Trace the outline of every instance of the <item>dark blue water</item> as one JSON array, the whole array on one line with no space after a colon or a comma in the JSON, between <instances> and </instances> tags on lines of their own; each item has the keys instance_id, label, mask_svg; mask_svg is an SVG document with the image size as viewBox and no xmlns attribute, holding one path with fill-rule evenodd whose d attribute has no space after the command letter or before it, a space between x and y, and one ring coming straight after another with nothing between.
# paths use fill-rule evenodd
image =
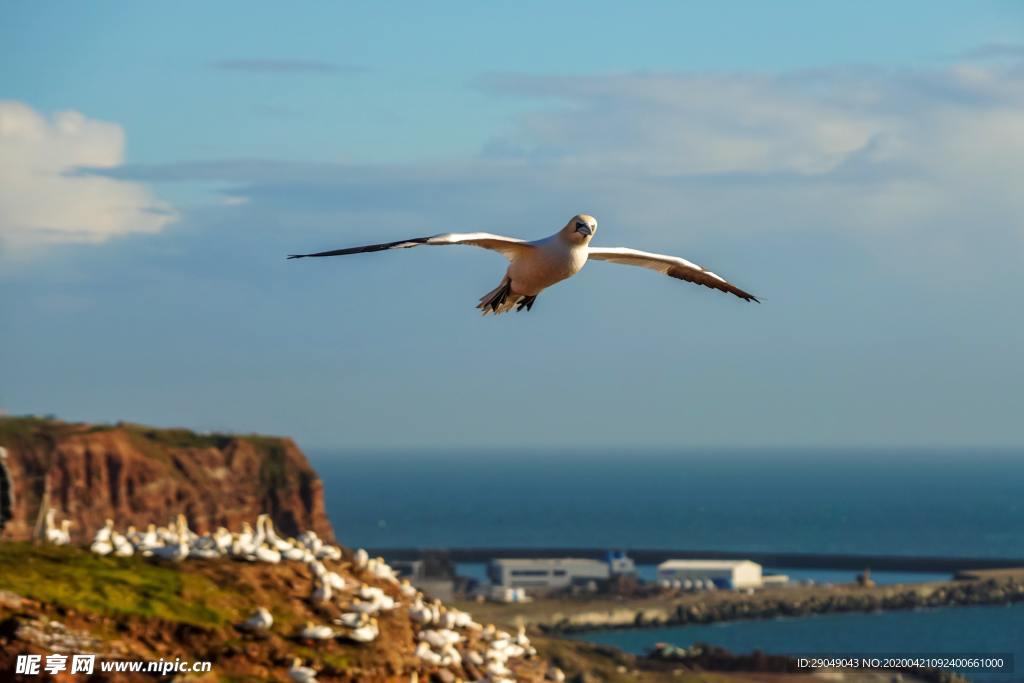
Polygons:
<instances>
[{"instance_id":1,"label":"dark blue water","mask_svg":"<svg viewBox=\"0 0 1024 683\"><path fill-rule=\"evenodd\" d=\"M535 546L622 547L994 557L1024 557L1024 451L845 452L799 451L648 453L426 453L313 453L311 459L325 481L327 510L341 539L355 546Z\"/></svg>"},{"instance_id":2,"label":"dark blue water","mask_svg":"<svg viewBox=\"0 0 1024 683\"><path fill-rule=\"evenodd\" d=\"M734 652L749 652L755 649L780 654L814 654L829 656L878 654L905 655L910 654L948 656L954 654L979 656L1008 653L1013 655L1014 673L963 672L971 679L991 681L1024 681L1024 605L945 608L936 610L863 614L838 614L788 619L734 622L703 626L656 629L638 629L586 633L578 637L590 642L614 645L630 652L643 653L655 642L667 642L685 646L698 642L720 645Z\"/></svg>"}]
</instances>

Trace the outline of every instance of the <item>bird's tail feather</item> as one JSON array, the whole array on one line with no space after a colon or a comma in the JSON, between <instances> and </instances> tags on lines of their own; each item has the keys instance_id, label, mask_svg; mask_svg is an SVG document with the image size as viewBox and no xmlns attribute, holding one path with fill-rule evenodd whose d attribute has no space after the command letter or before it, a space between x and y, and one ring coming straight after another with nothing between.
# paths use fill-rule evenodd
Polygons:
<instances>
[{"instance_id":1,"label":"bird's tail feather","mask_svg":"<svg viewBox=\"0 0 1024 683\"><path fill-rule=\"evenodd\" d=\"M511 282L506 276L497 287L480 298L477 308L481 310L483 315L505 313L516 307L524 297L511 291Z\"/></svg>"}]
</instances>

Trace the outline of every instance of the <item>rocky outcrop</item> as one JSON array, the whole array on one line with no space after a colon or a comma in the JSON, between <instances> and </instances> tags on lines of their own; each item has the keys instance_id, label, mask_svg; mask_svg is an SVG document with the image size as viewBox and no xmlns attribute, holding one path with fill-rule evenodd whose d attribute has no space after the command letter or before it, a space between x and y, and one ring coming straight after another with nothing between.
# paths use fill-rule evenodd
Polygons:
<instances>
[{"instance_id":1,"label":"rocky outcrop","mask_svg":"<svg viewBox=\"0 0 1024 683\"><path fill-rule=\"evenodd\" d=\"M322 482L292 439L250 435L204 434L174 429L157 429L133 424L103 425L74 424L40 418L0 417L0 446L6 450L0 473L0 538L31 539L45 509L55 507L58 519L66 517L72 521L72 540L83 543L110 517L120 529L128 525L165 524L178 513L184 513L194 531L207 531L222 525L234 529L263 512L269 513L278 529L290 535L312 528L322 537L333 540L334 534L324 511Z\"/></svg>"}]
</instances>

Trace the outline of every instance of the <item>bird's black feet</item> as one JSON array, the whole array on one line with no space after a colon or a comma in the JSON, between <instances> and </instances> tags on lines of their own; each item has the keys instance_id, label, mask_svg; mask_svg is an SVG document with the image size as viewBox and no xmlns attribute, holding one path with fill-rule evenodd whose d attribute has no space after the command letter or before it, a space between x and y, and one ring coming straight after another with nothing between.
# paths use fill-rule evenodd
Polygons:
<instances>
[{"instance_id":1,"label":"bird's black feet","mask_svg":"<svg viewBox=\"0 0 1024 683\"><path fill-rule=\"evenodd\" d=\"M518 303L516 308L517 312L521 311L525 308L527 311L531 310L536 298L537 298L535 294L534 296L525 296L520 299Z\"/></svg>"}]
</instances>

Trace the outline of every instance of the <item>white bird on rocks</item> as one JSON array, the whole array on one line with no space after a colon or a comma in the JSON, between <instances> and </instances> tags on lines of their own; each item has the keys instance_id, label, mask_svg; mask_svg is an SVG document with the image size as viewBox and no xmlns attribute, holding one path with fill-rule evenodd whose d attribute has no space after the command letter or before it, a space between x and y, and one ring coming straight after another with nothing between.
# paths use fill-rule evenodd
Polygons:
<instances>
[{"instance_id":1,"label":"white bird on rocks","mask_svg":"<svg viewBox=\"0 0 1024 683\"><path fill-rule=\"evenodd\" d=\"M334 631L330 626L324 625L317 625L310 621L306 621L304 628L300 631L299 636L304 639L315 640L328 640L334 637Z\"/></svg>"},{"instance_id":2,"label":"white bird on rocks","mask_svg":"<svg viewBox=\"0 0 1024 683\"><path fill-rule=\"evenodd\" d=\"M361 599L373 602L382 603L387 600L390 600L393 608L393 601L381 588L367 585L361 586L358 594Z\"/></svg>"},{"instance_id":3,"label":"white bird on rocks","mask_svg":"<svg viewBox=\"0 0 1024 683\"><path fill-rule=\"evenodd\" d=\"M380 604L374 601L365 601L357 598L349 605L349 609L353 610L353 611L370 615L377 614L380 610Z\"/></svg>"},{"instance_id":4,"label":"white bird on rocks","mask_svg":"<svg viewBox=\"0 0 1024 683\"><path fill-rule=\"evenodd\" d=\"M367 565L369 561L369 556L366 550L361 548L356 550L353 557L353 567L359 571L363 570Z\"/></svg>"},{"instance_id":5,"label":"white bird on rocks","mask_svg":"<svg viewBox=\"0 0 1024 683\"><path fill-rule=\"evenodd\" d=\"M188 557L190 550L186 534L182 533L179 537L177 543L155 548L152 551L152 555L160 559L179 562Z\"/></svg>"},{"instance_id":6,"label":"white bird on rocks","mask_svg":"<svg viewBox=\"0 0 1024 683\"><path fill-rule=\"evenodd\" d=\"M409 614L410 618L413 622L425 625L433 622L433 612L430 607L424 604L421 600L417 599L415 603L409 608Z\"/></svg>"},{"instance_id":7,"label":"white bird on rocks","mask_svg":"<svg viewBox=\"0 0 1024 683\"><path fill-rule=\"evenodd\" d=\"M335 591L343 591L347 585L344 579L340 575L333 571L328 570L321 561L312 558L308 563L315 577L320 579L330 585Z\"/></svg>"},{"instance_id":8,"label":"white bird on rocks","mask_svg":"<svg viewBox=\"0 0 1024 683\"><path fill-rule=\"evenodd\" d=\"M314 554L319 559L327 559L335 561L340 561L342 557L341 549L336 546L323 544Z\"/></svg>"},{"instance_id":9,"label":"white bird on rocks","mask_svg":"<svg viewBox=\"0 0 1024 683\"><path fill-rule=\"evenodd\" d=\"M268 630L273 624L273 614L265 607L260 607L250 615L246 621L239 625L239 628L244 631L249 631L255 633L259 633Z\"/></svg>"},{"instance_id":10,"label":"white bird on rocks","mask_svg":"<svg viewBox=\"0 0 1024 683\"><path fill-rule=\"evenodd\" d=\"M496 677L507 677L512 675L512 671L507 667L503 661L491 660L485 668L492 680Z\"/></svg>"},{"instance_id":11,"label":"white bird on rocks","mask_svg":"<svg viewBox=\"0 0 1024 683\"><path fill-rule=\"evenodd\" d=\"M133 555L135 551L133 546L126 536L116 532L111 533L111 544L113 548L113 555L120 557L129 557Z\"/></svg>"},{"instance_id":12,"label":"white bird on rocks","mask_svg":"<svg viewBox=\"0 0 1024 683\"><path fill-rule=\"evenodd\" d=\"M149 524L145 533L142 534L140 540L136 545L136 550L143 554L149 554L154 548L159 546L161 543L154 524Z\"/></svg>"},{"instance_id":13,"label":"white bird on rocks","mask_svg":"<svg viewBox=\"0 0 1024 683\"><path fill-rule=\"evenodd\" d=\"M260 607L243 622L238 626L242 630L253 632L262 632L267 630L273 625L273 617L269 610L264 607Z\"/></svg>"},{"instance_id":14,"label":"white bird on rocks","mask_svg":"<svg viewBox=\"0 0 1024 683\"><path fill-rule=\"evenodd\" d=\"M54 545L67 545L70 541L70 536L69 529L71 522L67 519L63 519L59 527L55 525L55 515L56 511L53 507L47 511L45 536L47 542Z\"/></svg>"},{"instance_id":15,"label":"white bird on rocks","mask_svg":"<svg viewBox=\"0 0 1024 683\"><path fill-rule=\"evenodd\" d=\"M379 634L379 627L376 618L371 618L367 624L352 630L347 635L348 638L356 642L363 643L367 643L376 639Z\"/></svg>"},{"instance_id":16,"label":"white bird on rocks","mask_svg":"<svg viewBox=\"0 0 1024 683\"><path fill-rule=\"evenodd\" d=\"M111 539L111 535L113 530L113 520L107 519L104 526L99 529L94 536L90 549L94 553L103 556L110 554L114 549Z\"/></svg>"},{"instance_id":17,"label":"white bird on rocks","mask_svg":"<svg viewBox=\"0 0 1024 683\"><path fill-rule=\"evenodd\" d=\"M448 629L429 629L420 632L417 636L419 640L427 642L432 647L438 650L448 645L453 645L462 641L463 637L456 632Z\"/></svg>"},{"instance_id":18,"label":"white bird on rocks","mask_svg":"<svg viewBox=\"0 0 1024 683\"><path fill-rule=\"evenodd\" d=\"M552 666L546 671L545 678L556 683L562 683L565 681L566 677L563 671L559 668L555 666Z\"/></svg>"},{"instance_id":19,"label":"white bird on rocks","mask_svg":"<svg viewBox=\"0 0 1024 683\"><path fill-rule=\"evenodd\" d=\"M419 642L415 651L415 656L428 665L438 667L443 666L443 659L441 655L433 651L428 643L424 642Z\"/></svg>"},{"instance_id":20,"label":"white bird on rocks","mask_svg":"<svg viewBox=\"0 0 1024 683\"><path fill-rule=\"evenodd\" d=\"M289 545L289 547L281 551L282 558L289 561L306 561L312 558L312 554L306 549L293 545Z\"/></svg>"},{"instance_id":21,"label":"white bird on rocks","mask_svg":"<svg viewBox=\"0 0 1024 683\"><path fill-rule=\"evenodd\" d=\"M216 547L221 554L227 554L230 550L233 541L231 533L225 527L218 527L218 528L213 535Z\"/></svg>"},{"instance_id":22,"label":"white bird on rocks","mask_svg":"<svg viewBox=\"0 0 1024 683\"><path fill-rule=\"evenodd\" d=\"M334 623L348 628L353 629L365 624L369 621L367 614L360 612L348 612L340 615L340 617L334 620Z\"/></svg>"},{"instance_id":23,"label":"white bird on rocks","mask_svg":"<svg viewBox=\"0 0 1024 683\"><path fill-rule=\"evenodd\" d=\"M256 548L253 556L255 560L271 564L278 564L281 560L281 552L271 547L265 542Z\"/></svg>"},{"instance_id":24,"label":"white bird on rocks","mask_svg":"<svg viewBox=\"0 0 1024 683\"><path fill-rule=\"evenodd\" d=\"M301 658L294 658L291 666L288 672L289 679L295 683L313 683L316 679L317 671L309 667L303 666Z\"/></svg>"},{"instance_id":25,"label":"white bird on rocks","mask_svg":"<svg viewBox=\"0 0 1024 683\"><path fill-rule=\"evenodd\" d=\"M549 237L530 242L515 238L480 232L459 234L449 233L385 243L313 253L289 255L289 259L309 257L335 256L416 247L422 245L470 245L499 252L509 260L510 264L500 284L481 298L477 306L484 314L493 313L498 314L513 310L530 310L538 295L547 288L578 273L590 259L601 260L651 269L672 277L734 294L747 301L758 301L755 297L700 266L682 258L626 248L597 248L588 246L597 229L597 219L585 214L577 214L559 231Z\"/></svg>"}]
</instances>

